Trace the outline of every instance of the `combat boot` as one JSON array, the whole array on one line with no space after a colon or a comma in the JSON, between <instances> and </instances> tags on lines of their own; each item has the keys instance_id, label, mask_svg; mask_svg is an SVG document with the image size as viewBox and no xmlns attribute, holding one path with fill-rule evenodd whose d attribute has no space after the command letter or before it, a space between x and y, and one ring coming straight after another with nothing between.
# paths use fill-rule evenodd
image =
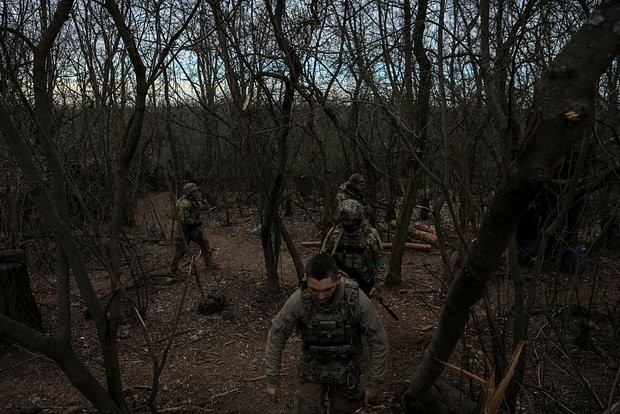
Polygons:
<instances>
[{"instance_id":1,"label":"combat boot","mask_svg":"<svg viewBox=\"0 0 620 414\"><path fill-rule=\"evenodd\" d=\"M205 269L210 270L215 270L220 269L220 266L213 262L211 250L209 249L204 249L202 252L204 260L205 265Z\"/></svg>"}]
</instances>

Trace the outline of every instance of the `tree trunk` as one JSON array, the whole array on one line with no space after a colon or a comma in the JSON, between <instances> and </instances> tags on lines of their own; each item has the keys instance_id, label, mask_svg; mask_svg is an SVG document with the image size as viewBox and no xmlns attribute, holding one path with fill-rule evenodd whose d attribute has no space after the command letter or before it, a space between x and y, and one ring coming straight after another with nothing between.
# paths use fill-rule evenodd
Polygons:
<instances>
[{"instance_id":1,"label":"tree trunk","mask_svg":"<svg viewBox=\"0 0 620 414\"><path fill-rule=\"evenodd\" d=\"M305 272L303 262L297 250L293 240L290 234L283 223L280 220L279 226L282 238L286 245L287 249L295 267L298 278L300 280L302 279Z\"/></svg>"},{"instance_id":2,"label":"tree trunk","mask_svg":"<svg viewBox=\"0 0 620 414\"><path fill-rule=\"evenodd\" d=\"M620 1L603 3L593 15L573 36L571 40L554 60L536 85L532 110L534 120L518 154L516 163L502 186L493 198L483 219L476 239L465 262L450 289L440 316L440 321L420 364L413 374L407 391L403 397L405 408L412 413L415 400L428 402L428 407L436 406L437 401L431 401L432 388L443 370L443 361L448 361L465 328L471 308L484 294L489 276L499 265L519 218L576 143L583 139L587 139L591 131L594 114L594 89L601 75L620 52L620 35L617 28L620 21Z\"/></svg>"},{"instance_id":3,"label":"tree trunk","mask_svg":"<svg viewBox=\"0 0 620 414\"><path fill-rule=\"evenodd\" d=\"M23 253L18 250L5 250L0 252L0 313L25 324L36 330L42 331L42 319L41 314L35 302L34 296L31 290L29 282L29 277Z\"/></svg>"},{"instance_id":4,"label":"tree trunk","mask_svg":"<svg viewBox=\"0 0 620 414\"><path fill-rule=\"evenodd\" d=\"M385 282L388 287L398 286L402 281L401 276L402 260L405 248L405 244L409 235L409 225L415 204L415 199L417 194L419 181L414 177L408 182L401 213L395 231L393 247L390 257L389 267L389 271Z\"/></svg>"},{"instance_id":5,"label":"tree trunk","mask_svg":"<svg viewBox=\"0 0 620 414\"><path fill-rule=\"evenodd\" d=\"M282 195L282 190L285 177L288 157L288 136L292 126L292 112L295 90L302 72L302 66L296 51L285 36L282 27L282 19L284 14L286 1L278 0L274 9L270 1L266 2L268 12L278 45L282 53L289 72L290 77L280 77L285 84L285 89L281 109L281 119L278 126L276 165L274 169L267 197L264 203L262 236L261 238L264 254L269 290L273 292L280 292L279 277L277 271L277 265L281 241L280 228L279 206Z\"/></svg>"},{"instance_id":6,"label":"tree trunk","mask_svg":"<svg viewBox=\"0 0 620 414\"><path fill-rule=\"evenodd\" d=\"M425 148L428 134L427 128L428 124L431 83L431 64L424 48L423 39L428 6L428 0L420 0L417 5L417 12L413 35L413 50L419 65L420 81L415 111L411 107L410 111L415 112L415 123L414 127L419 143L411 147ZM394 246L390 258L388 275L386 279L386 285L395 286L401 283L401 272L404 247L408 234L408 229L415 205L417 193L421 186L422 173L419 164L419 157L412 161L407 188L394 240ZM410 84L413 73L409 73L406 80L408 84L407 89L408 102L412 103L413 95ZM410 1L405 1L405 14L410 16ZM409 70L413 70L411 56L407 56ZM410 24L404 24L409 29ZM405 21L411 19L406 17Z\"/></svg>"}]
</instances>

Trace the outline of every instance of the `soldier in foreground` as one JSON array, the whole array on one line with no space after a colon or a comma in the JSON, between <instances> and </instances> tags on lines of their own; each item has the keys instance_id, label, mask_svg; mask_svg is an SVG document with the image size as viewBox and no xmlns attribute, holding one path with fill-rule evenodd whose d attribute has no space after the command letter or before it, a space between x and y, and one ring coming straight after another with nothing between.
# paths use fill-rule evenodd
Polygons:
<instances>
[{"instance_id":1,"label":"soldier in foreground","mask_svg":"<svg viewBox=\"0 0 620 414\"><path fill-rule=\"evenodd\" d=\"M198 201L198 196L201 190L199 186L191 182L184 185L183 189L184 195L178 199L177 206L180 222L179 233L175 240L175 254L171 263L171 272L173 276L179 277L183 276L178 266L181 259L186 253L189 242L194 242L200 247L206 268L213 268L212 260L212 256L208 241L204 236L201 226L200 213L200 204Z\"/></svg>"},{"instance_id":2,"label":"soldier in foreground","mask_svg":"<svg viewBox=\"0 0 620 414\"><path fill-rule=\"evenodd\" d=\"M381 321L369 299L359 288L355 281L341 276L332 257L325 254L315 255L307 264L305 276L300 287L289 298L272 323L267 342L265 357L265 370L268 383L266 392L271 402L280 402L282 398L280 386L280 373L283 349L293 330L297 329L301 335L303 352L298 369L300 385L298 392L298 414L326 413L325 396L329 398L330 414L352 413L356 406L372 403L384 378L387 366L388 338ZM362 356L362 335L366 335L370 353L368 378L364 389L360 390L360 367Z\"/></svg>"},{"instance_id":3,"label":"soldier in foreground","mask_svg":"<svg viewBox=\"0 0 620 414\"><path fill-rule=\"evenodd\" d=\"M342 201L336 211L337 224L330 229L323 242L320 252L329 254L334 258L338 266L347 276L356 280L363 291L372 298L377 296L378 292L377 284L383 282L386 269L386 262L380 237L376 229L371 226L365 218L364 207L355 200L349 199Z\"/></svg>"}]
</instances>

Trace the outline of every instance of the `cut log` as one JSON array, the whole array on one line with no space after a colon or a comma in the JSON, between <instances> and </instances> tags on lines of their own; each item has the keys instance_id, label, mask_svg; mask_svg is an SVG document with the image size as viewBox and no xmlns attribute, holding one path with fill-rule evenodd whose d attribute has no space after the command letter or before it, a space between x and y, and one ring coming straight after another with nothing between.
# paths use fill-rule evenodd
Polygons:
<instances>
[{"instance_id":1,"label":"cut log","mask_svg":"<svg viewBox=\"0 0 620 414\"><path fill-rule=\"evenodd\" d=\"M23 253L18 250L5 250L0 252L0 313L25 324L37 330L42 330L42 319L29 283L29 278Z\"/></svg>"},{"instance_id":2,"label":"cut log","mask_svg":"<svg viewBox=\"0 0 620 414\"><path fill-rule=\"evenodd\" d=\"M416 222L409 226L408 230L410 238L416 239L432 245L437 247L437 237L434 233L434 229L419 222ZM397 221L393 220L389 223L392 228L396 228L396 222ZM427 230L432 230L432 232L423 230L418 227L418 226L422 227Z\"/></svg>"},{"instance_id":3,"label":"cut log","mask_svg":"<svg viewBox=\"0 0 620 414\"><path fill-rule=\"evenodd\" d=\"M423 223L419 221L416 221L410 225L410 229L413 228L429 233L434 234L436 234L436 231L434 227ZM391 228L396 228L396 220L390 220L389 224Z\"/></svg>"},{"instance_id":4,"label":"cut log","mask_svg":"<svg viewBox=\"0 0 620 414\"><path fill-rule=\"evenodd\" d=\"M429 252L433 250L433 246L431 244L415 243L405 243L405 249L425 252ZM322 243L319 241L304 241L300 244L305 247L320 247ZM392 243L383 243L384 249L392 249Z\"/></svg>"},{"instance_id":5,"label":"cut log","mask_svg":"<svg viewBox=\"0 0 620 414\"><path fill-rule=\"evenodd\" d=\"M417 229L428 233L435 234L436 234L436 231L434 227L430 226L418 221L417 221L413 223L413 227Z\"/></svg>"},{"instance_id":6,"label":"cut log","mask_svg":"<svg viewBox=\"0 0 620 414\"><path fill-rule=\"evenodd\" d=\"M405 249L418 251L425 252L429 252L433 250L433 246L431 244L421 243L412 243L408 242L406 243L405 244ZM385 249L391 249L393 244L391 243L383 243L384 250Z\"/></svg>"},{"instance_id":7,"label":"cut log","mask_svg":"<svg viewBox=\"0 0 620 414\"><path fill-rule=\"evenodd\" d=\"M434 246L438 245L437 244L437 236L431 233L430 233L415 229L414 229L412 233L411 228L409 230L410 235L415 239L422 241L423 241Z\"/></svg>"}]
</instances>

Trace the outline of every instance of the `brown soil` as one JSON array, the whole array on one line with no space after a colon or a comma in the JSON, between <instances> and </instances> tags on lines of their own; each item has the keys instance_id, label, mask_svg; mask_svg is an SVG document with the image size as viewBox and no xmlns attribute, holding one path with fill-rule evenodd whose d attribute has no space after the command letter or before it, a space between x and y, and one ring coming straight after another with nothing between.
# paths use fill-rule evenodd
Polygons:
<instances>
[{"instance_id":1,"label":"brown soil","mask_svg":"<svg viewBox=\"0 0 620 414\"><path fill-rule=\"evenodd\" d=\"M223 313L203 316L195 311L202 298L196 279L190 278L179 325L175 327L172 321L186 284L172 282L168 276L169 260L174 248L170 241L170 203L166 193L160 193L139 205L136 228L128 229L136 255L135 269L147 275L149 283L147 327L154 345L160 352L172 335L174 340L160 384L157 402L161 412L264 413L295 413L296 365L300 344L295 335L290 339L284 354L283 375L284 401L278 405L269 403L264 392L263 353L271 319L297 286L297 277L284 245L282 250L280 269L282 293L275 296L267 293L260 239L249 233L258 220L257 213L247 206L236 206L231 211L231 224L224 227L224 208L209 213L205 227L219 270L207 271L198 263L198 275L207 292L216 291L225 295L228 306ZM618 300L616 295L618 284L612 260L604 264L613 275L596 293L595 309L609 309L607 318L604 313L595 321L586 345L579 347L573 341L585 318L571 317L566 347L560 344L543 315L532 320L530 358L533 364L529 372L527 392L532 405L523 407L523 412L598 412L591 389L606 406L618 364L617 335ZM358 413L399 413L398 395L404 388L431 337L444 296L441 290L443 275L439 253L421 253L407 251L403 268L404 282L398 289L385 289L382 295L401 319L395 322L378 304L378 310L390 337L389 372L375 407L363 407ZM2 345L0 349L0 413L64 413L93 412L92 407L72 386L52 361L16 345ZM124 386L135 394L130 400L134 411L145 412L144 395L151 384L152 366L145 342L136 322L128 317L118 333ZM465 337L451 363L486 378L492 365L489 348L480 348L477 332L488 335L482 306L477 306ZM73 303L74 347L90 369L101 379L102 371L93 324L86 317L76 289ZM37 302L41 305L46 329L54 331L55 306L53 275L40 267L30 271ZM295 242L318 239L317 227L298 209L295 215L284 220ZM490 285L492 306L506 312L508 285L503 275L499 274ZM449 368L447 375L453 383L465 385L475 398L482 388ZM92 265L93 282L104 300L108 282L102 268ZM316 253L319 248L305 248L296 243L304 261ZM593 275L586 272L579 280L589 287ZM560 325L564 316L555 313L551 318ZM569 287L570 276L558 274ZM581 302L589 299L584 290ZM166 240L159 240L160 233L166 234ZM504 321L495 320L501 329Z\"/></svg>"}]
</instances>

